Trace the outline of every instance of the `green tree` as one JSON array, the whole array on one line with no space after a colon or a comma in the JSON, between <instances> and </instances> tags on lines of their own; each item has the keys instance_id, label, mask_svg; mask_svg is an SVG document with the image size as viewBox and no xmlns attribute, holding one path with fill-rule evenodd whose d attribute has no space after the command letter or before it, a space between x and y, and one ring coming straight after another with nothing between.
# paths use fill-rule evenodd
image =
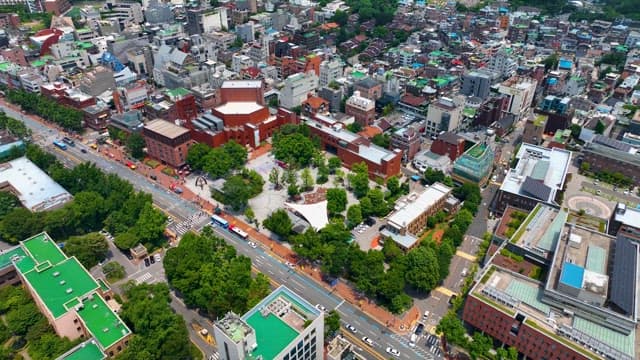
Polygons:
<instances>
[{"instance_id":1,"label":"green tree","mask_svg":"<svg viewBox=\"0 0 640 360\"><path fill-rule=\"evenodd\" d=\"M590 164L588 162L584 161L583 161L580 166L580 171L584 173L589 172L590 168Z\"/></svg>"},{"instance_id":2,"label":"green tree","mask_svg":"<svg viewBox=\"0 0 640 360\"><path fill-rule=\"evenodd\" d=\"M288 237L292 231L293 225L286 211L287 210L279 209L269 215L263 222L263 226L271 231L276 234L284 238Z\"/></svg>"},{"instance_id":3,"label":"green tree","mask_svg":"<svg viewBox=\"0 0 640 360\"><path fill-rule=\"evenodd\" d=\"M330 157L328 161L328 167L331 174L335 173L337 171L336 170L340 169L342 165L342 161L337 157Z\"/></svg>"},{"instance_id":4,"label":"green tree","mask_svg":"<svg viewBox=\"0 0 640 360\"><path fill-rule=\"evenodd\" d=\"M96 265L101 261L105 259L108 253L108 244L104 236L98 233L91 233L81 236L75 236L68 239L64 244L64 252L69 256L75 256L85 268L89 269Z\"/></svg>"},{"instance_id":5,"label":"green tree","mask_svg":"<svg viewBox=\"0 0 640 360\"><path fill-rule=\"evenodd\" d=\"M326 196L327 200L327 209L330 215L335 215L341 213L346 209L347 201L347 195L345 189L332 188L327 190Z\"/></svg>"},{"instance_id":6,"label":"green tree","mask_svg":"<svg viewBox=\"0 0 640 360\"><path fill-rule=\"evenodd\" d=\"M432 168L428 167L424 174L424 178L427 183L428 184L432 184L436 182L441 182L445 179L445 174L440 170L436 170Z\"/></svg>"},{"instance_id":7,"label":"green tree","mask_svg":"<svg viewBox=\"0 0 640 360\"><path fill-rule=\"evenodd\" d=\"M0 194L0 219L2 219L5 215L9 213L14 209L20 207L20 202L16 196L9 192L2 191Z\"/></svg>"},{"instance_id":8,"label":"green tree","mask_svg":"<svg viewBox=\"0 0 640 360\"><path fill-rule=\"evenodd\" d=\"M265 275L259 272L251 283L249 290L249 293L247 301L247 307L251 308L258 304L262 300L271 292L269 278Z\"/></svg>"},{"instance_id":9,"label":"green tree","mask_svg":"<svg viewBox=\"0 0 640 360\"><path fill-rule=\"evenodd\" d=\"M269 174L269 182L273 184L275 190L278 190L282 188L282 185L280 172L277 167L273 167Z\"/></svg>"},{"instance_id":10,"label":"green tree","mask_svg":"<svg viewBox=\"0 0 640 360\"><path fill-rule=\"evenodd\" d=\"M36 234L42 230L43 226L41 217L37 213L33 213L24 208L15 208L4 216L0 222L0 235L3 241L5 241L11 244L16 244L20 241L24 240L31 236Z\"/></svg>"},{"instance_id":11,"label":"green tree","mask_svg":"<svg viewBox=\"0 0 640 360\"><path fill-rule=\"evenodd\" d=\"M377 134L371 139L374 144L386 149L390 148L390 136L386 134Z\"/></svg>"},{"instance_id":12,"label":"green tree","mask_svg":"<svg viewBox=\"0 0 640 360\"><path fill-rule=\"evenodd\" d=\"M427 247L421 246L408 253L404 260L407 270L405 274L405 278L407 283L419 291L426 293L435 288L440 279L439 272L438 263L435 252L431 249Z\"/></svg>"},{"instance_id":13,"label":"green tree","mask_svg":"<svg viewBox=\"0 0 640 360\"><path fill-rule=\"evenodd\" d=\"M338 24L342 27L347 25L349 15L345 12L340 10L337 10L331 20L337 23Z\"/></svg>"},{"instance_id":14,"label":"green tree","mask_svg":"<svg viewBox=\"0 0 640 360\"><path fill-rule=\"evenodd\" d=\"M365 162L360 162L362 163L357 163L352 166L352 174L349 175L349 181L354 193L354 194L358 199L366 195L369 190L369 183L368 168Z\"/></svg>"},{"instance_id":15,"label":"green tree","mask_svg":"<svg viewBox=\"0 0 640 360\"><path fill-rule=\"evenodd\" d=\"M603 134L603 133L605 129L606 128L604 123L599 120L596 125L594 129L594 132L597 134Z\"/></svg>"},{"instance_id":16,"label":"green tree","mask_svg":"<svg viewBox=\"0 0 640 360\"><path fill-rule=\"evenodd\" d=\"M211 150L209 146L203 143L196 143L191 146L188 151L187 154L186 162L190 165L192 169L197 170L203 170L206 163L205 159L206 159Z\"/></svg>"},{"instance_id":17,"label":"green tree","mask_svg":"<svg viewBox=\"0 0 640 360\"><path fill-rule=\"evenodd\" d=\"M401 190L400 182L398 178L395 176L391 176L387 181L387 188L391 194L392 197L394 197L399 194L400 194Z\"/></svg>"},{"instance_id":18,"label":"green tree","mask_svg":"<svg viewBox=\"0 0 640 360\"><path fill-rule=\"evenodd\" d=\"M110 283L113 283L119 280L124 278L126 275L125 268L119 263L115 261L112 261L107 263L102 267L102 271L105 276Z\"/></svg>"},{"instance_id":19,"label":"green tree","mask_svg":"<svg viewBox=\"0 0 640 360\"><path fill-rule=\"evenodd\" d=\"M252 224L255 220L255 214L252 208L251 207L247 207L244 212L245 217L246 217L248 222Z\"/></svg>"},{"instance_id":20,"label":"green tree","mask_svg":"<svg viewBox=\"0 0 640 360\"><path fill-rule=\"evenodd\" d=\"M292 184L287 187L287 192L289 197L293 199L299 195L301 191L300 187L299 186L295 184Z\"/></svg>"},{"instance_id":21,"label":"green tree","mask_svg":"<svg viewBox=\"0 0 640 360\"><path fill-rule=\"evenodd\" d=\"M545 71L555 70L557 68L559 61L559 57L557 53L554 53L549 56L543 60L543 63L545 67Z\"/></svg>"},{"instance_id":22,"label":"green tree","mask_svg":"<svg viewBox=\"0 0 640 360\"><path fill-rule=\"evenodd\" d=\"M461 321L454 312L448 312L441 320L436 328L436 332L441 335L446 335L447 341L465 348L468 342L465 336L466 335L466 331Z\"/></svg>"},{"instance_id":23,"label":"green tree","mask_svg":"<svg viewBox=\"0 0 640 360\"><path fill-rule=\"evenodd\" d=\"M340 328L340 316L336 310L332 310L324 317L324 322L325 338L334 336Z\"/></svg>"},{"instance_id":24,"label":"green tree","mask_svg":"<svg viewBox=\"0 0 640 360\"><path fill-rule=\"evenodd\" d=\"M304 191L309 191L313 189L314 183L315 185L314 179L309 168L304 168L301 174L302 187Z\"/></svg>"},{"instance_id":25,"label":"green tree","mask_svg":"<svg viewBox=\"0 0 640 360\"><path fill-rule=\"evenodd\" d=\"M272 151L276 159L283 161L290 165L294 165L302 167L308 166L311 162L317 150L316 146L310 138L300 133L295 133L282 136L275 136L273 140L273 149Z\"/></svg>"},{"instance_id":26,"label":"green tree","mask_svg":"<svg viewBox=\"0 0 640 360\"><path fill-rule=\"evenodd\" d=\"M367 196L371 201L372 204L376 204L373 207L373 214L380 217L387 215L389 211L389 207L388 203L384 200L384 194L381 190L377 188L373 188L368 191Z\"/></svg>"},{"instance_id":27,"label":"green tree","mask_svg":"<svg viewBox=\"0 0 640 360\"><path fill-rule=\"evenodd\" d=\"M233 140L230 140L222 146L223 151L229 156L231 163L232 168L237 169L241 167L246 163L248 156L248 152L246 148Z\"/></svg>"},{"instance_id":28,"label":"green tree","mask_svg":"<svg viewBox=\"0 0 640 360\"><path fill-rule=\"evenodd\" d=\"M143 159L144 155L145 141L141 134L134 132L128 136L127 141L127 147L132 157L139 159Z\"/></svg>"},{"instance_id":29,"label":"green tree","mask_svg":"<svg viewBox=\"0 0 640 360\"><path fill-rule=\"evenodd\" d=\"M347 210L347 219L349 227L352 228L361 223L363 219L361 208L359 204L356 204L349 206Z\"/></svg>"},{"instance_id":30,"label":"green tree","mask_svg":"<svg viewBox=\"0 0 640 360\"><path fill-rule=\"evenodd\" d=\"M244 179L240 175L236 175L228 178L225 182L223 186L222 190L224 194L224 203L232 207L236 211L240 210L246 207L251 194L250 195L250 190Z\"/></svg>"},{"instance_id":31,"label":"green tree","mask_svg":"<svg viewBox=\"0 0 640 360\"><path fill-rule=\"evenodd\" d=\"M148 248L158 246L164 241L164 232L166 225L166 216L159 210L153 207L151 203L147 203L140 212L139 217L133 229L138 241L148 247Z\"/></svg>"},{"instance_id":32,"label":"green tree","mask_svg":"<svg viewBox=\"0 0 640 360\"><path fill-rule=\"evenodd\" d=\"M368 197L365 197L361 198L359 203L361 208L362 217L365 218L370 216L375 215L375 212L373 204L370 198Z\"/></svg>"}]
</instances>

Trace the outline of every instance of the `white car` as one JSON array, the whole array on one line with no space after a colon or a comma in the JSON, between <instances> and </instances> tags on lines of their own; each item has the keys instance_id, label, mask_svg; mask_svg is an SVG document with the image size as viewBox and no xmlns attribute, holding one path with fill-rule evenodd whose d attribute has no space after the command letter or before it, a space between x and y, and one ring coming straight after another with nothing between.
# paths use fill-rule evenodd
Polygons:
<instances>
[{"instance_id":1,"label":"white car","mask_svg":"<svg viewBox=\"0 0 640 360\"><path fill-rule=\"evenodd\" d=\"M160 262L161 261L161 257L160 254L156 254L155 253L154 258L156 261L156 262Z\"/></svg>"},{"instance_id":2,"label":"white car","mask_svg":"<svg viewBox=\"0 0 640 360\"><path fill-rule=\"evenodd\" d=\"M357 333L357 329L352 325L348 324L345 325L346 329L347 329L353 333Z\"/></svg>"},{"instance_id":3,"label":"white car","mask_svg":"<svg viewBox=\"0 0 640 360\"><path fill-rule=\"evenodd\" d=\"M296 265L292 263L287 261L285 264L287 266L291 268L295 268Z\"/></svg>"},{"instance_id":4,"label":"white car","mask_svg":"<svg viewBox=\"0 0 640 360\"><path fill-rule=\"evenodd\" d=\"M365 337L362 338L362 341L368 345L373 347L374 343L372 342L374 341L369 338L365 336Z\"/></svg>"},{"instance_id":5,"label":"white car","mask_svg":"<svg viewBox=\"0 0 640 360\"><path fill-rule=\"evenodd\" d=\"M387 353L392 355L396 357L398 357L400 356L400 352L397 350L391 347L387 347L386 350Z\"/></svg>"},{"instance_id":6,"label":"white car","mask_svg":"<svg viewBox=\"0 0 640 360\"><path fill-rule=\"evenodd\" d=\"M253 242L248 242L248 245L252 248L254 249L257 248L257 244Z\"/></svg>"},{"instance_id":7,"label":"white car","mask_svg":"<svg viewBox=\"0 0 640 360\"><path fill-rule=\"evenodd\" d=\"M316 309L321 310L319 311L325 312L327 311L326 307L322 306L324 305L318 304L314 307L316 307Z\"/></svg>"}]
</instances>

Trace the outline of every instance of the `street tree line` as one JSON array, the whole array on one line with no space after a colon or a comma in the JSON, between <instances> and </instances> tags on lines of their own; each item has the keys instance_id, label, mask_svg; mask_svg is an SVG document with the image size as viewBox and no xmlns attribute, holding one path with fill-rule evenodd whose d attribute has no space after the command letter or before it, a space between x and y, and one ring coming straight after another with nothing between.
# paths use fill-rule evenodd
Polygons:
<instances>
[{"instance_id":1,"label":"street tree line","mask_svg":"<svg viewBox=\"0 0 640 360\"><path fill-rule=\"evenodd\" d=\"M210 227L206 227L200 234L188 233L181 240L179 246L168 250L163 262L168 281L171 287L182 296L186 305L190 307L199 309L207 314L210 319L214 319L224 316L229 310L241 315L270 293L269 279L264 275L259 273L254 279L251 274L251 261L248 257L237 254L236 249L214 234Z\"/></svg>"},{"instance_id":2,"label":"street tree line","mask_svg":"<svg viewBox=\"0 0 640 360\"><path fill-rule=\"evenodd\" d=\"M26 153L27 157L74 196L73 200L59 209L33 213L27 209L16 206L16 202L5 196L0 196L0 216L0 238L4 241L13 244L46 230L53 238L63 240L74 236L87 235L78 239L74 238L71 244L82 244L76 248L88 252L80 257L85 265L92 264L103 259L103 244L97 236L88 234L105 228L114 235L116 245L123 249L129 249L139 242L150 248L159 247L164 241L163 233L166 221L164 214L152 206L151 195L141 192L136 192L131 184L113 174L107 174L90 163L79 164L72 169L67 169L50 154L45 152L35 145L29 143Z\"/></svg>"},{"instance_id":3,"label":"street tree line","mask_svg":"<svg viewBox=\"0 0 640 360\"><path fill-rule=\"evenodd\" d=\"M69 131L81 132L82 128L83 116L81 111L62 105L39 94L33 93L18 89L8 89L6 92L6 98L11 102L15 104L20 105L22 109L28 112L36 114L46 120L56 124Z\"/></svg>"}]
</instances>

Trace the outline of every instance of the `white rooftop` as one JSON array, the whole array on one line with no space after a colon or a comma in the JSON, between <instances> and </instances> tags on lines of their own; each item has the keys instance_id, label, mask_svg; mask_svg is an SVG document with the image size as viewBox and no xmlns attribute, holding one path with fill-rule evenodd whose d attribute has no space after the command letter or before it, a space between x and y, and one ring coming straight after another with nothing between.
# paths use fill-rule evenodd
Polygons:
<instances>
[{"instance_id":1,"label":"white rooftop","mask_svg":"<svg viewBox=\"0 0 640 360\"><path fill-rule=\"evenodd\" d=\"M505 178L500 188L503 191L528 196L521 191L527 177L542 183L551 190L548 195L548 202L553 201L557 191L561 188L566 176L571 159L571 152L567 150L556 148L547 148L525 143L522 144L516 156L518 160L516 167L511 169Z\"/></svg>"},{"instance_id":2,"label":"white rooftop","mask_svg":"<svg viewBox=\"0 0 640 360\"><path fill-rule=\"evenodd\" d=\"M640 209L629 207L624 204L618 203L615 210L615 220L624 224L631 227L640 228Z\"/></svg>"},{"instance_id":3,"label":"white rooftop","mask_svg":"<svg viewBox=\"0 0 640 360\"><path fill-rule=\"evenodd\" d=\"M223 82L221 88L261 88L262 86L262 81L250 80L228 80Z\"/></svg>"},{"instance_id":4,"label":"white rooftop","mask_svg":"<svg viewBox=\"0 0 640 360\"><path fill-rule=\"evenodd\" d=\"M221 113L228 115L237 115L250 114L260 110L264 107L255 102L229 102L225 104L217 107L216 106L215 110Z\"/></svg>"},{"instance_id":5,"label":"white rooftop","mask_svg":"<svg viewBox=\"0 0 640 360\"><path fill-rule=\"evenodd\" d=\"M8 183L15 191L17 196L25 208L31 211L43 211L52 209L58 207L72 199L72 195L63 188L33 163L25 157L22 157L0 165L0 187L5 187Z\"/></svg>"},{"instance_id":6,"label":"white rooftop","mask_svg":"<svg viewBox=\"0 0 640 360\"><path fill-rule=\"evenodd\" d=\"M285 203L285 205L301 215L316 231L320 230L325 227L329 223L328 219L327 210L327 203L329 203L325 200L320 202L312 204L305 204Z\"/></svg>"},{"instance_id":7,"label":"white rooftop","mask_svg":"<svg viewBox=\"0 0 640 360\"><path fill-rule=\"evenodd\" d=\"M411 200L411 194L407 199L408 201L404 202L405 205L392 214L388 219L388 223L399 229L404 228L437 202L443 198L448 196L452 189L440 183L434 183L423 192L416 197L415 200Z\"/></svg>"}]
</instances>

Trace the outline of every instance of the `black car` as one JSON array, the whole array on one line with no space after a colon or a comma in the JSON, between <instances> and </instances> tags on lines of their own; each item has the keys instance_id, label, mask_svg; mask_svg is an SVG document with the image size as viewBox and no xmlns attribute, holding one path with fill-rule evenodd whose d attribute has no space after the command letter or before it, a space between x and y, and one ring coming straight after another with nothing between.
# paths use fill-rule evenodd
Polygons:
<instances>
[{"instance_id":1,"label":"black car","mask_svg":"<svg viewBox=\"0 0 640 360\"><path fill-rule=\"evenodd\" d=\"M372 217L368 217L364 222L365 224L369 226L373 226L376 222L377 221L373 218Z\"/></svg>"},{"instance_id":2,"label":"black car","mask_svg":"<svg viewBox=\"0 0 640 360\"><path fill-rule=\"evenodd\" d=\"M87 150L85 149L81 149L82 154L83 153L87 153Z\"/></svg>"},{"instance_id":3,"label":"black car","mask_svg":"<svg viewBox=\"0 0 640 360\"><path fill-rule=\"evenodd\" d=\"M415 331L415 334L419 336L424 332L424 328L425 328L424 324L420 323L419 323Z\"/></svg>"},{"instance_id":4,"label":"black car","mask_svg":"<svg viewBox=\"0 0 640 360\"><path fill-rule=\"evenodd\" d=\"M144 261L146 267L150 266L150 263L149 258L145 258Z\"/></svg>"},{"instance_id":5,"label":"black car","mask_svg":"<svg viewBox=\"0 0 640 360\"><path fill-rule=\"evenodd\" d=\"M150 178L155 181L157 180L157 176L155 175L150 175Z\"/></svg>"},{"instance_id":6,"label":"black car","mask_svg":"<svg viewBox=\"0 0 640 360\"><path fill-rule=\"evenodd\" d=\"M155 257L150 257L148 258L151 264L154 264L156 262L154 258Z\"/></svg>"}]
</instances>

